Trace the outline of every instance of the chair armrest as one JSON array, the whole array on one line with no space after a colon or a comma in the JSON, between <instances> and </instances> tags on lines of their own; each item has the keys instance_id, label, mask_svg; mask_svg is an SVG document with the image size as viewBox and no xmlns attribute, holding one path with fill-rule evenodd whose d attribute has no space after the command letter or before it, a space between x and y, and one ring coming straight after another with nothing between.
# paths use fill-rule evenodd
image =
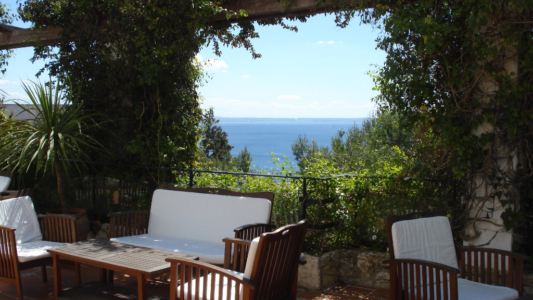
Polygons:
<instances>
[{"instance_id":1,"label":"chair armrest","mask_svg":"<svg viewBox=\"0 0 533 300\"><path fill-rule=\"evenodd\" d=\"M39 215L38 219L40 226L43 240L55 242L69 243L73 243L77 241L76 236L76 222L79 218L74 216L57 214L58 215L40 216Z\"/></svg>"},{"instance_id":2,"label":"chair armrest","mask_svg":"<svg viewBox=\"0 0 533 300\"><path fill-rule=\"evenodd\" d=\"M255 283L234 272L203 262L180 257L165 258L165 261L170 262L170 299L176 299L187 300L197 299L193 293L188 292L185 298L185 289L188 291L204 291L208 290L210 286L214 287L208 279L207 273L213 280L216 276L223 277L219 280L227 279L229 287L235 282L235 291L239 291L243 288L243 295L239 296L234 294L229 294L230 290L227 290L228 293L224 299L231 300L249 299L254 292L257 286ZM225 287L220 285L220 290L213 291L215 295L222 294ZM178 273L180 274L181 280L180 288L178 288ZM205 280L198 280L202 275ZM194 283L194 289L192 279L197 279Z\"/></svg>"},{"instance_id":3,"label":"chair armrest","mask_svg":"<svg viewBox=\"0 0 533 300\"><path fill-rule=\"evenodd\" d=\"M461 277L470 280L482 283L511 287L517 290L522 297L523 293L523 262L529 258L524 255L505 250L477 247L459 247L458 250L461 257L460 261Z\"/></svg>"},{"instance_id":4,"label":"chair armrest","mask_svg":"<svg viewBox=\"0 0 533 300\"><path fill-rule=\"evenodd\" d=\"M233 271L244 272L249 251L251 242L252 241L240 239L226 238L222 240L225 244L224 261L224 269L228 269Z\"/></svg>"},{"instance_id":5,"label":"chair armrest","mask_svg":"<svg viewBox=\"0 0 533 300\"><path fill-rule=\"evenodd\" d=\"M256 223L254 224L249 224L238 227L234 230L236 239L252 240L257 237L258 237L263 233L268 232L272 232L275 228L275 226L270 224L260 223Z\"/></svg>"},{"instance_id":6,"label":"chair armrest","mask_svg":"<svg viewBox=\"0 0 533 300\"><path fill-rule=\"evenodd\" d=\"M119 212L110 214L107 216L110 218L109 237L113 238L145 234L148 233L148 229L150 213L143 211L127 211L123 212Z\"/></svg>"},{"instance_id":7,"label":"chair armrest","mask_svg":"<svg viewBox=\"0 0 533 300\"><path fill-rule=\"evenodd\" d=\"M460 270L446 265L425 260L411 259L390 259L382 262L389 264L390 276L390 288L391 300L400 299L415 299L412 297L422 295L422 299L428 298L433 299L434 295L439 294L442 296L438 299L445 299L458 300L458 291L457 280ZM432 297L427 296L432 295Z\"/></svg>"}]
</instances>

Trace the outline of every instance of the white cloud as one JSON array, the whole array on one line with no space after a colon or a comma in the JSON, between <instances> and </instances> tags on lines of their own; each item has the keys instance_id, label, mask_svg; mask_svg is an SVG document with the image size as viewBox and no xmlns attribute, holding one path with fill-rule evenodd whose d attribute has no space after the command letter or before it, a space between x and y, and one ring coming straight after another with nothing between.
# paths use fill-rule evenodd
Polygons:
<instances>
[{"instance_id":1,"label":"white cloud","mask_svg":"<svg viewBox=\"0 0 533 300\"><path fill-rule=\"evenodd\" d=\"M202 56L200 54L196 54L196 59L199 65L206 71L216 71L214 72L220 71L224 73L225 73L228 67L227 63L223 60L211 59L204 60Z\"/></svg>"},{"instance_id":2,"label":"white cloud","mask_svg":"<svg viewBox=\"0 0 533 300\"><path fill-rule=\"evenodd\" d=\"M242 78L249 78L251 77L247 74L245 74L240 77Z\"/></svg>"},{"instance_id":3,"label":"white cloud","mask_svg":"<svg viewBox=\"0 0 533 300\"><path fill-rule=\"evenodd\" d=\"M0 79L0 85L3 86L21 86L23 81L14 81ZM24 81L26 83L28 83L28 81Z\"/></svg>"},{"instance_id":4,"label":"white cloud","mask_svg":"<svg viewBox=\"0 0 533 300\"><path fill-rule=\"evenodd\" d=\"M316 44L333 44L336 42L332 41L320 41Z\"/></svg>"},{"instance_id":5,"label":"white cloud","mask_svg":"<svg viewBox=\"0 0 533 300\"><path fill-rule=\"evenodd\" d=\"M302 97L295 95L281 95L277 97L277 99L290 100L297 100L302 99Z\"/></svg>"}]
</instances>

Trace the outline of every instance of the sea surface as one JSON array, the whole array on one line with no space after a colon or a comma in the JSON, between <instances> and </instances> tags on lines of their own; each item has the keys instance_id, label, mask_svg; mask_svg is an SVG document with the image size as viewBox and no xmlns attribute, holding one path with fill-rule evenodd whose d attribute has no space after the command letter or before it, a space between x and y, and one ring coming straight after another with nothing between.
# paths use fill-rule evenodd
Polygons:
<instances>
[{"instance_id":1,"label":"sea surface","mask_svg":"<svg viewBox=\"0 0 533 300\"><path fill-rule=\"evenodd\" d=\"M319 146L330 146L332 138L336 135L339 130L347 130L355 125L359 127L366 118L340 119L316 119L310 118L300 119L254 118L229 118L219 117L219 125L228 135L229 144L235 147L231 151L232 156L236 157L239 153L246 146L252 157L252 166L258 169L277 170L270 153L274 153L274 157L279 158L285 162L285 157L294 164L295 170L299 170L292 152L291 146L297 139L299 135L306 136L310 142L314 138Z\"/></svg>"}]
</instances>

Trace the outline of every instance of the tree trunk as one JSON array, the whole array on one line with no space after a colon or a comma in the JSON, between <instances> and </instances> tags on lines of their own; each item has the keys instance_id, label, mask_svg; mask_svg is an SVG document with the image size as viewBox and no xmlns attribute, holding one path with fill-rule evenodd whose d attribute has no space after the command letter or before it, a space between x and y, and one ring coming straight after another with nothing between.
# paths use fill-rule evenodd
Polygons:
<instances>
[{"instance_id":1,"label":"tree trunk","mask_svg":"<svg viewBox=\"0 0 533 300\"><path fill-rule=\"evenodd\" d=\"M68 209L68 204L66 200L65 192L64 188L62 172L61 163L60 165L59 160L56 153L54 162L56 174L57 182L58 193L62 209L62 213L64 214L68 214L69 210Z\"/></svg>"}]
</instances>

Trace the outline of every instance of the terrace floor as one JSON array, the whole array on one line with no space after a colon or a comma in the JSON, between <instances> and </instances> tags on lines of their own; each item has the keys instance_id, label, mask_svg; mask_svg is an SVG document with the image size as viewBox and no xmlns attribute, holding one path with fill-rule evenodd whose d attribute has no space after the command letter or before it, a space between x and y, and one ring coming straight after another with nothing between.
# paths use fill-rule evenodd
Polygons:
<instances>
[{"instance_id":1,"label":"terrace floor","mask_svg":"<svg viewBox=\"0 0 533 300\"><path fill-rule=\"evenodd\" d=\"M366 286L343 284L338 284L330 288L320 292L316 292L299 290L298 299L306 300L310 299L319 300L351 300L360 299L377 300L388 299L389 292L387 290ZM53 270L49 267L47 271L48 278L48 282L42 282L40 267L28 270L22 272L22 280L24 299L35 300L47 300L51 299L49 295L53 292ZM147 287L148 293L169 297L169 283L162 278L157 280L148 282ZM115 284L125 286L134 290L137 288L136 279L125 274L115 273ZM0 283L0 300L17 299L17 294L15 286L3 283ZM98 269L81 265L82 282L84 283L99 280ZM75 286L75 281L74 272L67 270L62 270L62 287L65 288Z\"/></svg>"}]
</instances>

